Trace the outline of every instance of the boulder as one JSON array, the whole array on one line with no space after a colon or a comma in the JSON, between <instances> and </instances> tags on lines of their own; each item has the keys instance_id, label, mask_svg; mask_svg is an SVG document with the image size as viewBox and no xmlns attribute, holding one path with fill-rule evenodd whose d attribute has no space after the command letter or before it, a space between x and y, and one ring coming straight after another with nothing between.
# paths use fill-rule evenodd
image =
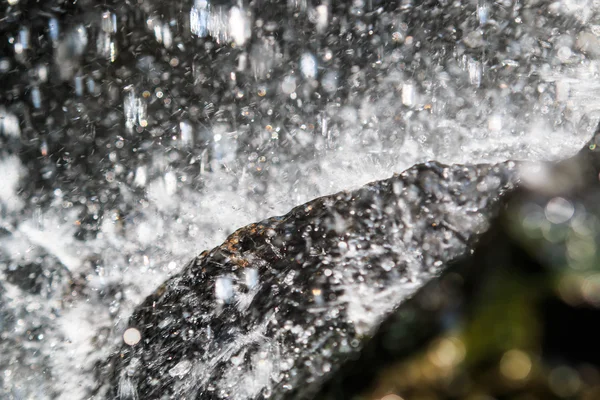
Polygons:
<instances>
[{"instance_id":1,"label":"boulder","mask_svg":"<svg viewBox=\"0 0 600 400\"><path fill-rule=\"evenodd\" d=\"M102 368L107 377L100 390L110 398L129 399L185 398L190 399L253 399L274 398L301 399L314 395L325 381L345 362L357 356L383 320L428 281L439 275L448 263L468 253L499 208L501 198L517 182L516 163L510 162L495 165L447 166L432 162L413 167L389 179L372 183L354 192L343 192L317 199L295 208L284 216L271 218L238 230L221 245L200 255L141 304L131 317L124 344Z\"/></svg>"}]
</instances>

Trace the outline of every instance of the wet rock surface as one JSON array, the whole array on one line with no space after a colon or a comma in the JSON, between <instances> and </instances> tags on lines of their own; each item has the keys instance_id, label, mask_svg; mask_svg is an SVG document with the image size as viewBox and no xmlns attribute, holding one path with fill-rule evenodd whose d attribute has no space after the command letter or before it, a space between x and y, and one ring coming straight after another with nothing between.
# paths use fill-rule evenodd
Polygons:
<instances>
[{"instance_id":1,"label":"wet rock surface","mask_svg":"<svg viewBox=\"0 0 600 400\"><path fill-rule=\"evenodd\" d=\"M128 324L142 336L137 343L124 344L104 368L110 371L108 398L164 398L209 399L310 398L340 364L356 355L384 317L416 291L427 280L438 275L447 263L467 252L497 212L501 196L513 187L517 177L515 163L509 162L496 165L452 166L430 163L416 166L390 179L370 184L354 192L345 192L317 199L293 209L289 214L248 226L237 231L222 245L197 257L177 276L168 281L136 309Z\"/></svg>"},{"instance_id":2,"label":"wet rock surface","mask_svg":"<svg viewBox=\"0 0 600 400\"><path fill-rule=\"evenodd\" d=\"M599 285L600 273L600 210L598 206L600 161L597 136L576 157L559 163L531 166L524 173L524 184L505 198L506 205L476 246L473 254L451 263L440 277L433 279L408 301L403 304L384 322L357 358L343 365L321 390L316 399L446 399L465 398L508 399L523 398L556 399L574 398L590 400L600 397L600 345L595 321L600 317Z\"/></svg>"}]
</instances>

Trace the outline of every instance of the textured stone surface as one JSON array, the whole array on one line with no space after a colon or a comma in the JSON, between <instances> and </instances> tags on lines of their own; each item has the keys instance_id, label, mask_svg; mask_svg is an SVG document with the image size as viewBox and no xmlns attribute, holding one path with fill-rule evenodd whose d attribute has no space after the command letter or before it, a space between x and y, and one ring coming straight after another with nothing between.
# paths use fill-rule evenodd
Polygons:
<instances>
[{"instance_id":1,"label":"textured stone surface","mask_svg":"<svg viewBox=\"0 0 600 400\"><path fill-rule=\"evenodd\" d=\"M294 209L288 214L242 228L229 237L224 244L197 257L177 276L168 281L135 310L129 325L141 332L141 341L133 346L124 345L110 361L109 397L117 394L124 398L248 399L275 398L303 398L315 392L326 378L344 361L356 354L384 317L429 279L438 275L449 261L465 254L497 211L500 197L515 184L515 163L494 165L452 166L430 163L416 166L390 179L370 184L354 192L345 192L317 199Z\"/></svg>"},{"instance_id":2,"label":"textured stone surface","mask_svg":"<svg viewBox=\"0 0 600 400\"><path fill-rule=\"evenodd\" d=\"M523 169L524 183L505 199L506 206L477 244L472 255L453 262L440 277L433 279L385 320L358 357L340 367L315 398L321 400L379 400L393 393L404 399L515 398L562 399L566 398L595 399L600 397L600 331L595 323L600 316L600 181L600 154L597 149L600 138L597 134L577 156L556 164L531 165Z\"/></svg>"}]
</instances>

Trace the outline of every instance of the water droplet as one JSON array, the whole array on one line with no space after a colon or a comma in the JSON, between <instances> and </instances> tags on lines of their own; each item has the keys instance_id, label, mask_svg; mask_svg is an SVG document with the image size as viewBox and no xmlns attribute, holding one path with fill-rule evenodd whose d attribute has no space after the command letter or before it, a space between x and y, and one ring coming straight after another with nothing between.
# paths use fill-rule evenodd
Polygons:
<instances>
[{"instance_id":1,"label":"water droplet","mask_svg":"<svg viewBox=\"0 0 600 400\"><path fill-rule=\"evenodd\" d=\"M172 368L168 372L171 377L176 378L182 379L184 376L188 374L192 367L192 362L189 360L185 359L180 361Z\"/></svg>"},{"instance_id":2,"label":"water droplet","mask_svg":"<svg viewBox=\"0 0 600 400\"><path fill-rule=\"evenodd\" d=\"M144 100L135 96L134 92L130 91L128 95L125 96L124 103L124 111L126 123L126 127L130 129L136 126L144 127L147 126L147 106Z\"/></svg>"},{"instance_id":3,"label":"water droplet","mask_svg":"<svg viewBox=\"0 0 600 400\"><path fill-rule=\"evenodd\" d=\"M173 38L171 30L168 24L165 23L162 27L162 42L164 46L166 49L170 49L172 46Z\"/></svg>"},{"instance_id":4,"label":"water droplet","mask_svg":"<svg viewBox=\"0 0 600 400\"><path fill-rule=\"evenodd\" d=\"M124 342L128 345L133 346L140 342L141 338L141 334L140 331L135 328L129 328L124 332L123 337Z\"/></svg>"},{"instance_id":5,"label":"water droplet","mask_svg":"<svg viewBox=\"0 0 600 400\"><path fill-rule=\"evenodd\" d=\"M94 81L91 77L86 80L86 84L88 92L88 93L93 94L95 94L95 83Z\"/></svg>"},{"instance_id":6,"label":"water droplet","mask_svg":"<svg viewBox=\"0 0 600 400\"><path fill-rule=\"evenodd\" d=\"M575 210L573 204L569 201L561 197L555 197L548 202L545 208L545 215L548 220L549 221L555 224L560 224L566 222L572 218Z\"/></svg>"},{"instance_id":7,"label":"water droplet","mask_svg":"<svg viewBox=\"0 0 600 400\"><path fill-rule=\"evenodd\" d=\"M465 36L463 40L466 46L470 47L471 48L475 48L480 47L485 45L485 42L482 33L478 30L471 32Z\"/></svg>"},{"instance_id":8,"label":"water droplet","mask_svg":"<svg viewBox=\"0 0 600 400\"><path fill-rule=\"evenodd\" d=\"M409 107L414 105L416 96L415 89L414 85L410 83L405 83L402 87L402 104Z\"/></svg>"},{"instance_id":9,"label":"water droplet","mask_svg":"<svg viewBox=\"0 0 600 400\"><path fill-rule=\"evenodd\" d=\"M0 59L0 73L5 73L9 71L11 67L11 64L9 59Z\"/></svg>"},{"instance_id":10,"label":"water droplet","mask_svg":"<svg viewBox=\"0 0 600 400\"><path fill-rule=\"evenodd\" d=\"M480 86L482 77L482 66L480 62L472 59L467 62L467 69L470 83L478 88Z\"/></svg>"},{"instance_id":11,"label":"water droplet","mask_svg":"<svg viewBox=\"0 0 600 400\"><path fill-rule=\"evenodd\" d=\"M570 48L566 46L561 46L557 51L557 58L562 62L568 62L572 54L572 52Z\"/></svg>"},{"instance_id":12,"label":"water droplet","mask_svg":"<svg viewBox=\"0 0 600 400\"><path fill-rule=\"evenodd\" d=\"M177 190L177 178L174 172L170 171L166 173L165 172L164 180L165 184L165 188L167 195L171 196L175 194Z\"/></svg>"},{"instance_id":13,"label":"water droplet","mask_svg":"<svg viewBox=\"0 0 600 400\"><path fill-rule=\"evenodd\" d=\"M208 35L209 3L207 0L195 0L194 5L190 12L190 29L192 33L200 37L204 37Z\"/></svg>"},{"instance_id":14,"label":"water droplet","mask_svg":"<svg viewBox=\"0 0 600 400\"><path fill-rule=\"evenodd\" d=\"M394 268L395 264L393 260L391 259L383 259L380 264L381 266L384 270L389 272L390 271Z\"/></svg>"},{"instance_id":15,"label":"water droplet","mask_svg":"<svg viewBox=\"0 0 600 400\"><path fill-rule=\"evenodd\" d=\"M284 94L290 94L296 91L296 79L292 76L287 75L289 76L284 77L284 78L281 85L281 89Z\"/></svg>"},{"instance_id":16,"label":"water droplet","mask_svg":"<svg viewBox=\"0 0 600 400\"><path fill-rule=\"evenodd\" d=\"M14 114L7 112L4 108L0 106L0 135L4 135L10 137L19 138L21 133L18 118Z\"/></svg>"},{"instance_id":17,"label":"water droplet","mask_svg":"<svg viewBox=\"0 0 600 400\"><path fill-rule=\"evenodd\" d=\"M117 29L117 25L116 14L112 13L109 11L105 11L102 13L101 26L102 30L107 33L116 33Z\"/></svg>"},{"instance_id":18,"label":"water droplet","mask_svg":"<svg viewBox=\"0 0 600 400\"><path fill-rule=\"evenodd\" d=\"M519 381L527 379L531 371L532 365L530 357L521 350L514 349L506 352L503 356L500 362L500 370L503 375L508 378L515 381Z\"/></svg>"},{"instance_id":19,"label":"water droplet","mask_svg":"<svg viewBox=\"0 0 600 400\"><path fill-rule=\"evenodd\" d=\"M218 300L224 303L229 303L232 299L234 295L233 285L231 279L227 277L221 277L216 279L215 284L215 295Z\"/></svg>"},{"instance_id":20,"label":"water droplet","mask_svg":"<svg viewBox=\"0 0 600 400\"><path fill-rule=\"evenodd\" d=\"M321 289L317 288L313 289L312 288L312 293L314 300L315 303L320 306L324 304L323 295L323 293Z\"/></svg>"},{"instance_id":21,"label":"water droplet","mask_svg":"<svg viewBox=\"0 0 600 400\"><path fill-rule=\"evenodd\" d=\"M58 40L60 31L59 28L59 24L57 19L53 17L54 18L50 18L49 22L48 22L49 36L52 41L55 42Z\"/></svg>"},{"instance_id":22,"label":"water droplet","mask_svg":"<svg viewBox=\"0 0 600 400\"><path fill-rule=\"evenodd\" d=\"M136 169L134 181L134 185L138 186L139 187L143 187L146 185L147 181L147 168L144 166L138 166Z\"/></svg>"},{"instance_id":23,"label":"water droplet","mask_svg":"<svg viewBox=\"0 0 600 400\"><path fill-rule=\"evenodd\" d=\"M42 102L40 89L36 86L34 86L31 90L31 100L34 107L38 109L41 108L41 104Z\"/></svg>"},{"instance_id":24,"label":"water droplet","mask_svg":"<svg viewBox=\"0 0 600 400\"><path fill-rule=\"evenodd\" d=\"M241 9L236 6L231 8L229 15L229 32L234 42L237 46L243 46L246 41L250 36L250 23L247 17L245 10Z\"/></svg>"},{"instance_id":25,"label":"water droplet","mask_svg":"<svg viewBox=\"0 0 600 400\"><path fill-rule=\"evenodd\" d=\"M76 75L74 78L75 94L78 96L82 96L83 94L83 77L80 75Z\"/></svg>"},{"instance_id":26,"label":"water droplet","mask_svg":"<svg viewBox=\"0 0 600 400\"><path fill-rule=\"evenodd\" d=\"M187 121L182 121L179 125L180 129L180 133L181 145L184 146L189 146L189 147L193 146L194 142L193 131L192 125Z\"/></svg>"},{"instance_id":27,"label":"water droplet","mask_svg":"<svg viewBox=\"0 0 600 400\"><path fill-rule=\"evenodd\" d=\"M284 283L289 286L290 286L293 284L295 275L296 273L293 269L286 274L286 275L284 279Z\"/></svg>"},{"instance_id":28,"label":"water droplet","mask_svg":"<svg viewBox=\"0 0 600 400\"><path fill-rule=\"evenodd\" d=\"M497 132L501 130L502 128L502 120L501 116L497 115L492 115L488 120L488 129L491 131Z\"/></svg>"},{"instance_id":29,"label":"water droplet","mask_svg":"<svg viewBox=\"0 0 600 400\"><path fill-rule=\"evenodd\" d=\"M312 79L316 78L317 74L317 61L315 56L310 53L304 53L300 59L300 69L303 76L307 79Z\"/></svg>"},{"instance_id":30,"label":"water droplet","mask_svg":"<svg viewBox=\"0 0 600 400\"><path fill-rule=\"evenodd\" d=\"M329 17L328 6L325 4L321 4L315 8L316 15L315 16L315 21L316 29L318 33L323 33L326 29L328 25Z\"/></svg>"},{"instance_id":31,"label":"water droplet","mask_svg":"<svg viewBox=\"0 0 600 400\"><path fill-rule=\"evenodd\" d=\"M334 93L338 88L338 75L337 71L327 71L323 76L321 79L321 84L324 90L329 93Z\"/></svg>"},{"instance_id":32,"label":"water droplet","mask_svg":"<svg viewBox=\"0 0 600 400\"><path fill-rule=\"evenodd\" d=\"M26 50L30 48L30 33L29 28L25 27L23 27L23 28L19 30L19 37L18 42L21 46L22 50Z\"/></svg>"},{"instance_id":33,"label":"water droplet","mask_svg":"<svg viewBox=\"0 0 600 400\"><path fill-rule=\"evenodd\" d=\"M244 273L245 277L245 281L246 285L249 289L253 289L258 286L259 282L259 275L257 270L253 268L247 268Z\"/></svg>"}]
</instances>

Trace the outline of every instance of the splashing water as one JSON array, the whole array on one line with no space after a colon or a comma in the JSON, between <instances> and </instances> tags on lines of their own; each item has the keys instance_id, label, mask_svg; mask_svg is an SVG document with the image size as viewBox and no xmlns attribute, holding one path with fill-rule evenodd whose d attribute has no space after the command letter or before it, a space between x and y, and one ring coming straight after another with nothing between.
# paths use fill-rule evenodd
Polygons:
<instances>
[{"instance_id":1,"label":"splashing water","mask_svg":"<svg viewBox=\"0 0 600 400\"><path fill-rule=\"evenodd\" d=\"M92 2L70 4L50 0L41 4L12 0L0 5L0 86L0 198L0 393L2 398L85 398L94 384L93 365L122 340L132 308L200 251L218 244L236 228L287 210L312 198L387 177L418 162L434 159L447 163L495 162L510 159L548 160L571 155L588 139L599 119L598 89L600 20L595 1L456 2L394 3L325 1L319 4L293 0L262 7L261 2L177 1L173 4L149 0L132 5L112 0L90 8ZM222 276L217 295L225 303L231 293L227 276ZM172 374L194 374L199 366L177 365ZM274 371L266 360L263 369L256 371L258 383ZM133 390L126 374L119 391L125 399ZM258 284L250 271L246 282ZM258 390L247 384L248 394Z\"/></svg>"}]
</instances>

